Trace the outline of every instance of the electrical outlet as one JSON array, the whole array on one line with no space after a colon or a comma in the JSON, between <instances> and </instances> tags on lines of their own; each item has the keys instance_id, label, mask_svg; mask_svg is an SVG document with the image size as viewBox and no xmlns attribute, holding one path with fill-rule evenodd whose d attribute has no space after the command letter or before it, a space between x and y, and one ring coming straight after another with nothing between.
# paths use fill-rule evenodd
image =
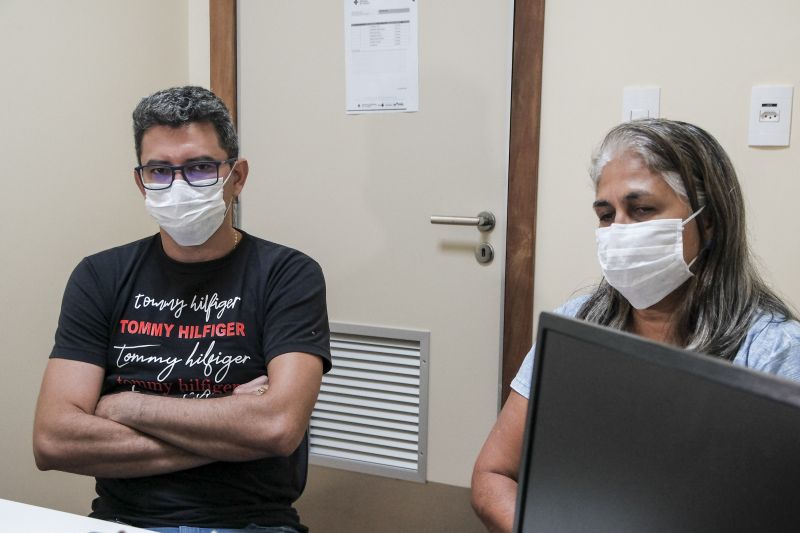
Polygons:
<instances>
[{"instance_id":1,"label":"electrical outlet","mask_svg":"<svg viewBox=\"0 0 800 533\"><path fill-rule=\"evenodd\" d=\"M793 86L754 86L752 89L750 110L750 122L748 136L748 145L753 146L782 147L789 146L791 125Z\"/></svg>"},{"instance_id":2,"label":"electrical outlet","mask_svg":"<svg viewBox=\"0 0 800 533\"><path fill-rule=\"evenodd\" d=\"M780 118L779 109L777 103L763 103L761 106L761 110L759 114L759 122L779 122Z\"/></svg>"}]
</instances>

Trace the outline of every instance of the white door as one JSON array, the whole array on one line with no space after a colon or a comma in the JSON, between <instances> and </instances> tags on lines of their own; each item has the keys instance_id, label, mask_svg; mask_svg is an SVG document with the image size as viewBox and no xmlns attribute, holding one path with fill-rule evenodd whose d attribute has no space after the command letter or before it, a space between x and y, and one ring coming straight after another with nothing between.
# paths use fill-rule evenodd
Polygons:
<instances>
[{"instance_id":1,"label":"white door","mask_svg":"<svg viewBox=\"0 0 800 533\"><path fill-rule=\"evenodd\" d=\"M419 112L399 114L345 115L344 20L343 3L333 0L283 1L239 0L239 120L243 155L249 159L251 172L242 200L242 228L259 236L300 249L318 260L326 275L330 319L336 322L430 331L427 480L468 487L473 462L497 414L501 335L513 0L427 0L419 3ZM476 216L481 211L492 211L498 220L494 230L484 235L473 227L430 225L430 215ZM496 257L490 264L478 264L473 249L483 241L493 245Z\"/></svg>"}]
</instances>

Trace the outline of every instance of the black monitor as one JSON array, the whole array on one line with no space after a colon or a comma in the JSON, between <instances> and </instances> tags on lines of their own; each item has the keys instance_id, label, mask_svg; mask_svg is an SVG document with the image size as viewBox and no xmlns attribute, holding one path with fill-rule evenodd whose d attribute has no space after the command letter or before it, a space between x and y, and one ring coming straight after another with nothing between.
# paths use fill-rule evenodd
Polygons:
<instances>
[{"instance_id":1,"label":"black monitor","mask_svg":"<svg viewBox=\"0 0 800 533\"><path fill-rule=\"evenodd\" d=\"M800 532L800 385L708 357L642 339L629 334L544 312L540 317L530 403L521 461L514 532L521 533L671 533Z\"/></svg>"}]
</instances>

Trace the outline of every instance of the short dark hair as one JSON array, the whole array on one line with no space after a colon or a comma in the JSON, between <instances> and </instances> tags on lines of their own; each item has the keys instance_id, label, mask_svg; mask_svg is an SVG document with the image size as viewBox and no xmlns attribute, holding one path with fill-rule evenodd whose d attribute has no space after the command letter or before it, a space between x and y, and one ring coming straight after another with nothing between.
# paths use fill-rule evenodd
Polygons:
<instances>
[{"instance_id":1,"label":"short dark hair","mask_svg":"<svg viewBox=\"0 0 800 533\"><path fill-rule=\"evenodd\" d=\"M237 158L239 149L237 134L230 113L222 100L209 90L196 86L181 86L162 90L142 99L133 112L133 127L137 160L141 163L142 138L149 128L162 125L176 128L186 124L197 122L207 122L213 125L218 135L220 145L227 154L228 158Z\"/></svg>"}]
</instances>

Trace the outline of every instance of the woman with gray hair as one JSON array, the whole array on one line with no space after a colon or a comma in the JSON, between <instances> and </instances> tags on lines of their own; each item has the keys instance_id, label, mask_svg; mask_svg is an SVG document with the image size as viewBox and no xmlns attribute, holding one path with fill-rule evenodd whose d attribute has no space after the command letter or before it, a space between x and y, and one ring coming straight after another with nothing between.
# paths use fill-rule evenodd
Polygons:
<instances>
[{"instance_id":1,"label":"woman with gray hair","mask_svg":"<svg viewBox=\"0 0 800 533\"><path fill-rule=\"evenodd\" d=\"M596 191L593 206L600 224L596 232L598 257L604 277L592 293L568 301L557 312L727 360L733 363L800 382L800 326L790 308L764 283L756 268L747 242L743 199L736 174L726 152L710 134L691 124L659 118L622 123L607 134L592 162L591 175ZM491 531L510 531L513 525L519 462L530 388L534 351L532 347L511 385L512 391L475 464L472 482L472 499L475 510Z\"/></svg>"}]
</instances>

